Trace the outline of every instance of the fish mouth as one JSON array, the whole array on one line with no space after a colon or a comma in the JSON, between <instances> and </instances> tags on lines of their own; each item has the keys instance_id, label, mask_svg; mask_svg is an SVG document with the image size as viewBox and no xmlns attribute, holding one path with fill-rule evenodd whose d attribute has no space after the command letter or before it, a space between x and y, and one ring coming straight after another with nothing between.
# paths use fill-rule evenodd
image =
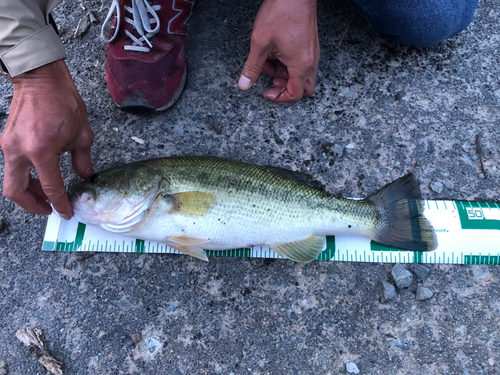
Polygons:
<instances>
[{"instance_id":1,"label":"fish mouth","mask_svg":"<svg viewBox=\"0 0 500 375\"><path fill-rule=\"evenodd\" d=\"M75 192L74 193L72 192L69 196L69 198L71 203L84 204L92 200L95 200L95 196L92 194L88 192L79 193Z\"/></svg>"},{"instance_id":2,"label":"fish mouth","mask_svg":"<svg viewBox=\"0 0 500 375\"><path fill-rule=\"evenodd\" d=\"M81 222L99 227L110 232L120 234L129 232L135 229L142 222L158 194L163 183L161 179L157 186L154 186L143 198L133 194L129 197L122 192L107 204L97 201L99 200L97 192L91 188L81 189L68 187L68 193L69 199L72 204L75 215Z\"/></svg>"},{"instance_id":3,"label":"fish mouth","mask_svg":"<svg viewBox=\"0 0 500 375\"><path fill-rule=\"evenodd\" d=\"M82 192L78 191L79 189L76 188L71 186L67 186L66 191L71 204L73 205L76 204L84 204L90 201L90 200L95 201L96 197L96 194L94 190L90 189L86 189L86 190Z\"/></svg>"},{"instance_id":4,"label":"fish mouth","mask_svg":"<svg viewBox=\"0 0 500 375\"><path fill-rule=\"evenodd\" d=\"M102 210L95 207L94 204L96 195L93 190L88 190L81 192L76 189L68 188L68 196L73 207L75 216L82 222L93 225L114 233L125 233L131 231L135 226L141 222L152 203L156 194L156 189L142 200L134 204L127 199L118 200L120 204L113 207ZM128 206L132 209L123 218L115 222L111 220L113 214L117 213L124 205Z\"/></svg>"}]
</instances>

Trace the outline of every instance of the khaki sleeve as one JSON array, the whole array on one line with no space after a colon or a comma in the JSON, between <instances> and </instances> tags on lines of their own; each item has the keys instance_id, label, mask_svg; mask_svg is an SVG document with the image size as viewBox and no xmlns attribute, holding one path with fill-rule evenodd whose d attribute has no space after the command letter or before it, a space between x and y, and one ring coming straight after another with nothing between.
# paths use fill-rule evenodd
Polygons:
<instances>
[{"instance_id":1,"label":"khaki sleeve","mask_svg":"<svg viewBox=\"0 0 500 375\"><path fill-rule=\"evenodd\" d=\"M65 59L66 55L64 47L54 28L49 22L49 12L63 0L0 0L0 59L12 77L60 59Z\"/></svg>"}]
</instances>

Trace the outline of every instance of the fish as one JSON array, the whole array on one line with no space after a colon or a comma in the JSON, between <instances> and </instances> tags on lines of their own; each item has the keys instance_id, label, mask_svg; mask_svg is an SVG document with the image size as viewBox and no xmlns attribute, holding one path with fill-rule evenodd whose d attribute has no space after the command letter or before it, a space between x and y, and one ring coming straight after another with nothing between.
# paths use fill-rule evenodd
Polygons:
<instances>
[{"instance_id":1,"label":"fish","mask_svg":"<svg viewBox=\"0 0 500 375\"><path fill-rule=\"evenodd\" d=\"M349 235L365 237L391 247L413 251L433 251L437 246L437 239L431 224L423 215L424 204L416 177L411 173L396 180L365 199L357 200L339 197L318 189L309 175L275 167L261 166L210 156L174 156L141 161L110 168L94 174L89 178L70 188L68 193L76 216L81 222L99 227L110 232L165 244L183 253L207 261L205 250L222 250L266 246L285 258L298 262L308 262L317 258L325 246L325 236Z\"/></svg>"}]
</instances>

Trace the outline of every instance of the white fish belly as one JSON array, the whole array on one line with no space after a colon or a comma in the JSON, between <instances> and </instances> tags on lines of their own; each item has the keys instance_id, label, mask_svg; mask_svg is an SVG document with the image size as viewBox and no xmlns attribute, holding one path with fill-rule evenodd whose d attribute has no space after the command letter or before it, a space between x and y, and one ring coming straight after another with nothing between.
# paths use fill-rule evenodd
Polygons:
<instances>
[{"instance_id":1,"label":"white fish belly","mask_svg":"<svg viewBox=\"0 0 500 375\"><path fill-rule=\"evenodd\" d=\"M365 235L365 230L354 224L349 224L340 218L335 218L331 211L309 213L305 210L295 210L291 209L275 210L264 209L250 205L246 207L222 204L215 207L204 215L198 216L193 216L180 213L169 214L162 210L149 213L142 224L129 234L142 239L165 243L171 242L170 238L174 237L191 238L206 242L201 247L210 250L223 250L237 248L257 246L265 246L272 247L276 245L298 241L314 235L320 236L345 234L356 235Z\"/></svg>"}]
</instances>

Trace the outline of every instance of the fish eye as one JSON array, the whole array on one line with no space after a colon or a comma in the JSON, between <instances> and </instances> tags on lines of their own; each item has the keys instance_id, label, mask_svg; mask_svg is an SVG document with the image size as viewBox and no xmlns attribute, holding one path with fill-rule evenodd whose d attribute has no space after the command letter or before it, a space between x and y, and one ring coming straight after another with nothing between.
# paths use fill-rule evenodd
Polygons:
<instances>
[{"instance_id":1,"label":"fish eye","mask_svg":"<svg viewBox=\"0 0 500 375\"><path fill-rule=\"evenodd\" d=\"M89 179L90 183L95 183L99 180L100 176L100 175L96 173L92 175Z\"/></svg>"}]
</instances>

